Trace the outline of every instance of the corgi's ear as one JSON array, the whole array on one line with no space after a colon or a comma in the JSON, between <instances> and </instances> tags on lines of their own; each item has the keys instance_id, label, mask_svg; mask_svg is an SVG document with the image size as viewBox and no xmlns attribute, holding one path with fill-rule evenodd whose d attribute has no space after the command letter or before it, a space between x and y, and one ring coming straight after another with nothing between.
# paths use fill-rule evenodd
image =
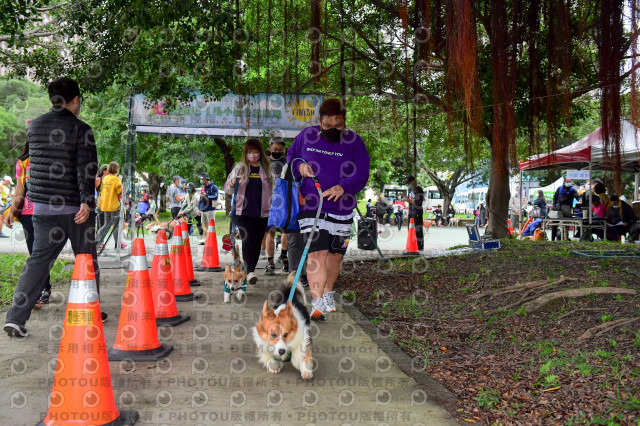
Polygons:
<instances>
[{"instance_id":1,"label":"corgi's ear","mask_svg":"<svg viewBox=\"0 0 640 426\"><path fill-rule=\"evenodd\" d=\"M292 303L289 299L287 302L286 308L283 310L290 316L293 311Z\"/></svg>"},{"instance_id":2,"label":"corgi's ear","mask_svg":"<svg viewBox=\"0 0 640 426\"><path fill-rule=\"evenodd\" d=\"M230 268L229 264L226 264L225 267L225 272L227 272L227 274L230 270Z\"/></svg>"},{"instance_id":3,"label":"corgi's ear","mask_svg":"<svg viewBox=\"0 0 640 426\"><path fill-rule=\"evenodd\" d=\"M268 301L265 301L262 312L262 317L265 318L268 316L269 312L268 305Z\"/></svg>"}]
</instances>

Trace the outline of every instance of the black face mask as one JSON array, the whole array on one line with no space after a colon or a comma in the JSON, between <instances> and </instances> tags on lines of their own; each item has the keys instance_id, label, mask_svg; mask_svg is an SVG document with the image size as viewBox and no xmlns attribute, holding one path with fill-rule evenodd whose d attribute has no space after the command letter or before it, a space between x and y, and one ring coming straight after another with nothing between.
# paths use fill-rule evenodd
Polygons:
<instances>
[{"instance_id":1,"label":"black face mask","mask_svg":"<svg viewBox=\"0 0 640 426\"><path fill-rule=\"evenodd\" d=\"M279 152L271 152L270 155L272 159L277 160L281 158L283 154Z\"/></svg>"},{"instance_id":2,"label":"black face mask","mask_svg":"<svg viewBox=\"0 0 640 426\"><path fill-rule=\"evenodd\" d=\"M324 130L324 128L321 132L324 137L329 141L332 142L339 142L341 137L342 131L334 127L329 128L331 129Z\"/></svg>"}]
</instances>

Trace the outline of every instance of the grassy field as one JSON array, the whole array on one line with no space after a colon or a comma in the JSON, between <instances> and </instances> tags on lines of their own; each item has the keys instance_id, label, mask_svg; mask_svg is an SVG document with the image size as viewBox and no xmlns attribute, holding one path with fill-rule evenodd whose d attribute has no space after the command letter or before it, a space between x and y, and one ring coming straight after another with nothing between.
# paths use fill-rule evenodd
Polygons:
<instances>
[{"instance_id":1,"label":"grassy field","mask_svg":"<svg viewBox=\"0 0 640 426\"><path fill-rule=\"evenodd\" d=\"M5 305L11 303L14 290L19 276L23 269L25 263L28 258L27 254L3 254L0 257L0 305ZM54 264L51 273L51 281L52 285L63 283L70 279L72 271L63 268L73 262L66 260L57 260Z\"/></svg>"}]
</instances>

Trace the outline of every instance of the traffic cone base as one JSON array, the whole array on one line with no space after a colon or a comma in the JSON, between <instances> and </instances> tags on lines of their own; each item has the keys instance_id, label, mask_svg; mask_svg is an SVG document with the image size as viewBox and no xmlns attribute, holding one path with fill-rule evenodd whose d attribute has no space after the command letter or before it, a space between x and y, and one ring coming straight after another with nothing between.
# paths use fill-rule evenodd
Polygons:
<instances>
[{"instance_id":1,"label":"traffic cone base","mask_svg":"<svg viewBox=\"0 0 640 426\"><path fill-rule=\"evenodd\" d=\"M178 316L167 318L156 318L156 325L159 326L166 326L173 327L189 321L192 318L188 315L183 316L179 314Z\"/></svg>"},{"instance_id":2,"label":"traffic cone base","mask_svg":"<svg viewBox=\"0 0 640 426\"><path fill-rule=\"evenodd\" d=\"M189 283L190 286L201 286L202 284L196 279L192 280L190 280Z\"/></svg>"},{"instance_id":3,"label":"traffic cone base","mask_svg":"<svg viewBox=\"0 0 640 426\"><path fill-rule=\"evenodd\" d=\"M99 425L102 426L133 426L139 418L138 412L133 410L119 410L119 414L118 418L110 422ZM48 426L43 420L36 425L38 426ZM50 425L56 425L60 424L58 419Z\"/></svg>"},{"instance_id":4,"label":"traffic cone base","mask_svg":"<svg viewBox=\"0 0 640 426\"><path fill-rule=\"evenodd\" d=\"M211 218L209 222L203 255L201 263L197 270L201 272L219 272L224 271L220 264L218 254L218 247L215 226L215 219Z\"/></svg>"},{"instance_id":5,"label":"traffic cone base","mask_svg":"<svg viewBox=\"0 0 640 426\"><path fill-rule=\"evenodd\" d=\"M162 345L156 348L147 350L136 350L137 346L131 346L131 350L122 350L111 348L107 351L109 361L120 361L124 360L143 361L156 361L165 357L171 353L173 349L173 345Z\"/></svg>"}]
</instances>

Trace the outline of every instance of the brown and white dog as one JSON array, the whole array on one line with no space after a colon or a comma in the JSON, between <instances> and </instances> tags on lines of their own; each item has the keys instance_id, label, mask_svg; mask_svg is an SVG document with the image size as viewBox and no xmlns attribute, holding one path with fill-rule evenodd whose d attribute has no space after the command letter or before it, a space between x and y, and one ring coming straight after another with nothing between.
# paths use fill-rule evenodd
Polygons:
<instances>
[{"instance_id":1,"label":"brown and white dog","mask_svg":"<svg viewBox=\"0 0 640 426\"><path fill-rule=\"evenodd\" d=\"M234 263L225 265L224 278L224 302L229 304L231 295L234 294L240 301L247 288L246 279L247 275L238 256L239 250L237 244L232 252L234 255Z\"/></svg>"},{"instance_id":2,"label":"brown and white dog","mask_svg":"<svg viewBox=\"0 0 640 426\"><path fill-rule=\"evenodd\" d=\"M280 287L277 303L270 309L266 300L264 304L260 319L252 330L257 349L257 354L261 365L265 366L270 373L279 373L282 369L285 362L290 361L294 367L300 371L302 379L311 379L313 375L313 363L311 345L310 316L306 306L306 298L301 285L296 286L296 293L292 301L288 301L291 285Z\"/></svg>"}]
</instances>

